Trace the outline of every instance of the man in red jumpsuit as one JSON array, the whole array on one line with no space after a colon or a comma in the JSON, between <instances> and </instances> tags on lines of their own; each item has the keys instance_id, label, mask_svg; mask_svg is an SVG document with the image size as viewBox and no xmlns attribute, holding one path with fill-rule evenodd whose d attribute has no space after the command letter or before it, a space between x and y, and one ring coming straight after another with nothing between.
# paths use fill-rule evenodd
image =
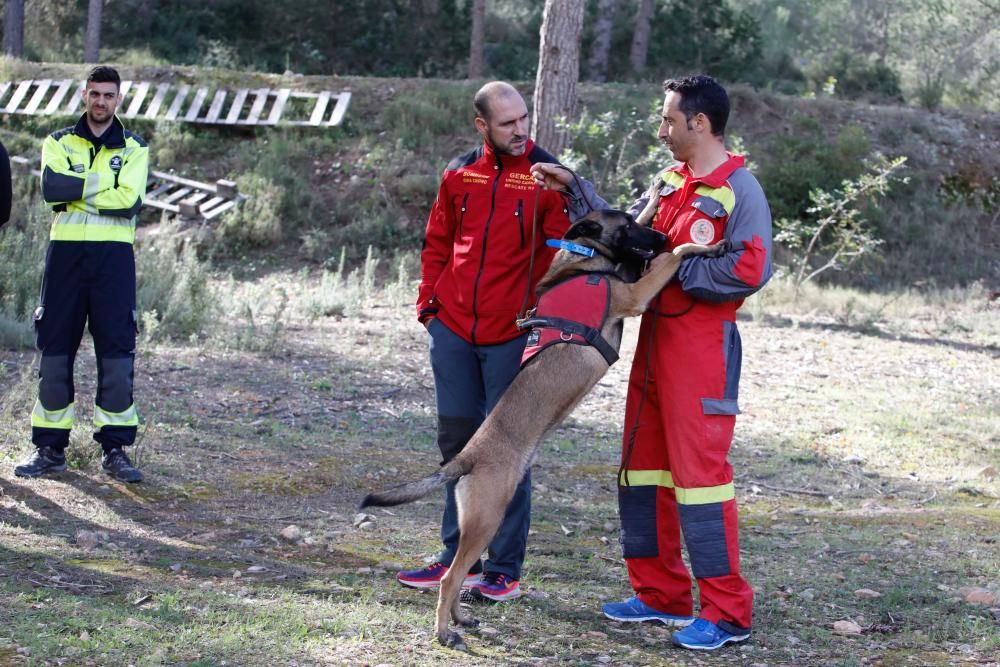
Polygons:
<instances>
[{"instance_id":1,"label":"man in red jumpsuit","mask_svg":"<svg viewBox=\"0 0 1000 667\"><path fill-rule=\"evenodd\" d=\"M738 524L732 470L728 457L734 430L741 362L741 345L735 314L745 298L760 289L771 276L771 214L761 187L744 166L744 158L725 150L724 133L730 109L726 90L709 76L696 76L664 82L665 97L658 135L680 164L663 171L650 191L629 210L635 215L650 206L653 227L668 235L670 249L684 243L711 244L726 239L731 247L723 257L689 257L642 318L627 394L619 495L623 551L635 596L624 602L603 605L605 616L620 621L658 621L677 628L672 642L686 648L712 650L750 637L753 593L739 569ZM586 200L605 206L587 181L578 182L557 165L534 166L535 179L554 189L568 189L573 220L587 212ZM700 614L694 618L691 579L680 554L682 534L700 594Z\"/></svg>"}]
</instances>

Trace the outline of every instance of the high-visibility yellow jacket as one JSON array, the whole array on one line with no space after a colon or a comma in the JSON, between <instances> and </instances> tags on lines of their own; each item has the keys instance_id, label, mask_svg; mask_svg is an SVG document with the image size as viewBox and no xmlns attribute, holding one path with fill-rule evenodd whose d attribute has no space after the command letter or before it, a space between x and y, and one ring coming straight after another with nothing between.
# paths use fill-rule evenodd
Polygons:
<instances>
[{"instance_id":1,"label":"high-visibility yellow jacket","mask_svg":"<svg viewBox=\"0 0 1000 667\"><path fill-rule=\"evenodd\" d=\"M133 243L135 235L135 221L145 195L148 172L148 146L140 136L126 130L117 115L102 137L93 137L84 114L74 126L54 132L44 140L42 152L42 195L57 213L51 229L50 239L61 241L107 241Z\"/></svg>"}]
</instances>

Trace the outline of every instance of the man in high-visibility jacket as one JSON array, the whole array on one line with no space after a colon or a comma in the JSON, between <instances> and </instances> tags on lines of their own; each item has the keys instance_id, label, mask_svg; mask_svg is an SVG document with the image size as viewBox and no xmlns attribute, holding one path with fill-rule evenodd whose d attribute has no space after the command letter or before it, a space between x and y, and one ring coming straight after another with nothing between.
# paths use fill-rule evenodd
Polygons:
<instances>
[{"instance_id":1,"label":"man in high-visibility jacket","mask_svg":"<svg viewBox=\"0 0 1000 667\"><path fill-rule=\"evenodd\" d=\"M38 397L31 415L32 440L37 449L30 459L15 468L17 477L34 477L66 469L65 451L75 416L73 366L86 322L93 337L98 375L94 415L94 438L103 448L102 468L110 475L123 482L140 482L143 477L124 452L124 447L134 443L139 419L133 400L133 369L137 328L135 267L133 249L136 219L145 194L148 168L148 148L143 138L126 130L114 112L121 101L119 74L111 67L99 66L90 71L83 94L86 111L74 126L57 131L45 139L42 151L42 195L55 211L38 306L34 315L37 346L41 352Z\"/></svg>"},{"instance_id":2,"label":"man in high-visibility jacket","mask_svg":"<svg viewBox=\"0 0 1000 667\"><path fill-rule=\"evenodd\" d=\"M708 75L667 80L658 136L680 164L660 173L650 191L629 210L668 236L668 250L686 243L710 244L728 240L730 250L721 257L690 256L643 315L626 398L624 443L618 484L623 551L635 597L603 605L604 616L624 622L653 621L680 628L671 638L677 646L709 651L750 638L753 591L741 574L733 471L728 459L734 431L742 356L735 311L771 277L772 221L765 195L740 156L726 151L724 135L731 105L725 89ZM580 201L603 203L586 181L577 181L556 165L533 165L533 176L549 188L569 188L572 218L582 215ZM682 535L700 594L700 614L694 618L690 576L681 555Z\"/></svg>"}]
</instances>

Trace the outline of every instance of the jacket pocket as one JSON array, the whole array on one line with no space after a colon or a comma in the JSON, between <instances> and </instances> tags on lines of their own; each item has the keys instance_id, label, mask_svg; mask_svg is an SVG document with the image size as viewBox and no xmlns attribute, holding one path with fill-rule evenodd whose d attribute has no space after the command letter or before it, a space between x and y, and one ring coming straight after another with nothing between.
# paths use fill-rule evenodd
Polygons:
<instances>
[{"instance_id":1,"label":"jacket pocket","mask_svg":"<svg viewBox=\"0 0 1000 667\"><path fill-rule=\"evenodd\" d=\"M738 403L738 394L742 360L742 347L741 338L735 322L723 321L723 346L722 353L725 366L725 384L722 398L702 398L701 400L704 414L726 415L735 415L740 414Z\"/></svg>"},{"instance_id":2,"label":"jacket pocket","mask_svg":"<svg viewBox=\"0 0 1000 667\"><path fill-rule=\"evenodd\" d=\"M692 203L691 206L712 218L720 218L728 214L722 203L715 199L706 195L697 197Z\"/></svg>"}]
</instances>

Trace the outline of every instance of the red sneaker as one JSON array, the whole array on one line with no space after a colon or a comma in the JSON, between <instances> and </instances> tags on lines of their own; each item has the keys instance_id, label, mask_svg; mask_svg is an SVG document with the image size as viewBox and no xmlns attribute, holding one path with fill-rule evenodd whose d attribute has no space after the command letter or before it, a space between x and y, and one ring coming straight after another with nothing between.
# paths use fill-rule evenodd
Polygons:
<instances>
[{"instance_id":1,"label":"red sneaker","mask_svg":"<svg viewBox=\"0 0 1000 667\"><path fill-rule=\"evenodd\" d=\"M436 588L450 568L439 561L422 568L397 573L397 580L404 586L420 589L427 589ZM480 583L483 576L479 573L468 573L462 587L469 588Z\"/></svg>"},{"instance_id":2,"label":"red sneaker","mask_svg":"<svg viewBox=\"0 0 1000 667\"><path fill-rule=\"evenodd\" d=\"M500 573L483 573L482 582L471 587L470 591L476 598L483 598L495 601L511 600L520 597L522 594L518 580L514 580L510 576Z\"/></svg>"}]
</instances>

